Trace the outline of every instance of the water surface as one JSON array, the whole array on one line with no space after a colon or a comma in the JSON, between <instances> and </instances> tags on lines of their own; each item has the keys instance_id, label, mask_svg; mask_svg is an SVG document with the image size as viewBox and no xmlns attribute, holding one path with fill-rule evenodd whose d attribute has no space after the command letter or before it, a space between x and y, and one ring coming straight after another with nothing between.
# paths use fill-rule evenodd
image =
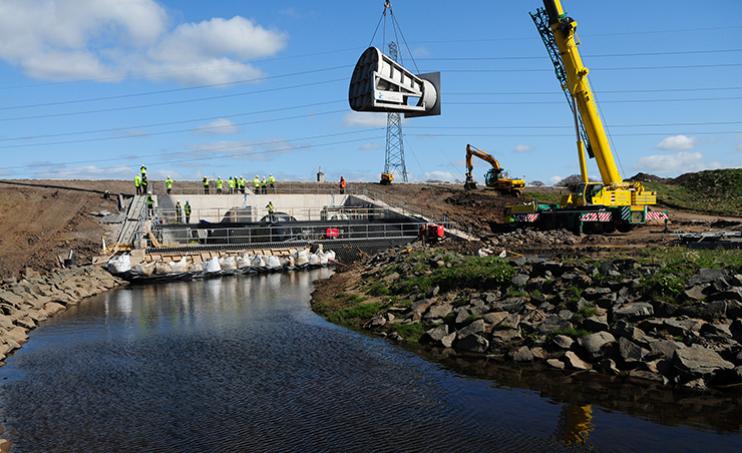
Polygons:
<instances>
[{"instance_id":1,"label":"water surface","mask_svg":"<svg viewBox=\"0 0 742 453\"><path fill-rule=\"evenodd\" d=\"M31 340L0 369L0 417L16 451L308 451L327 450L550 451L583 447L606 451L735 451L742 445L738 399L715 400L693 398L693 408L700 417L666 414L668 408L683 408L666 392L619 388L620 399L582 382L563 379L562 374L544 374L525 368L477 368L476 372L486 372L495 380L467 377L392 344L329 324L309 310L311 281L328 275L326 270L303 273L279 274L125 288L96 297L53 318L31 334ZM703 413L725 414L719 421Z\"/></svg>"}]
</instances>

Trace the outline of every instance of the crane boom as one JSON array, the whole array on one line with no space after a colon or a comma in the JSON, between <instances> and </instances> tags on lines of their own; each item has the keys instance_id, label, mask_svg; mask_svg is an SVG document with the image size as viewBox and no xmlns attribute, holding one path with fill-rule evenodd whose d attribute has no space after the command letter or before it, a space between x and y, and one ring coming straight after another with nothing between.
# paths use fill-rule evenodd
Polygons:
<instances>
[{"instance_id":1,"label":"crane boom","mask_svg":"<svg viewBox=\"0 0 742 453\"><path fill-rule=\"evenodd\" d=\"M589 149L594 156L604 184L615 187L623 184L623 180L618 169L595 98L588 79L589 70L584 64L578 49L576 37L577 22L565 14L560 0L544 0L544 6L549 18L549 25L558 47L566 78L566 88L569 92L579 113L579 119L587 135Z\"/></svg>"}]
</instances>

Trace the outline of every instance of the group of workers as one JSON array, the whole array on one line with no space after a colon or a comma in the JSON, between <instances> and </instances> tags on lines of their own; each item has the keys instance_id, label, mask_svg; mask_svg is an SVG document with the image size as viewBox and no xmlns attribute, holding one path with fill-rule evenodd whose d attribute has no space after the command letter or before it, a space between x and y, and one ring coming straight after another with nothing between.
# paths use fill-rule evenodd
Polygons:
<instances>
[{"instance_id":1,"label":"group of workers","mask_svg":"<svg viewBox=\"0 0 742 453\"><path fill-rule=\"evenodd\" d=\"M248 180L242 176L238 177L229 177L226 181L219 176L214 183L215 189L217 194L227 193L232 194L238 193L245 194L248 182ZM276 192L276 179L272 174L267 178L256 175L252 182L254 194L267 194L269 189L274 193ZM209 194L211 187L211 180L205 176L202 179L202 185L204 194Z\"/></svg>"},{"instance_id":2,"label":"group of workers","mask_svg":"<svg viewBox=\"0 0 742 453\"><path fill-rule=\"evenodd\" d=\"M192 212L191 206L187 200L182 207L179 200L175 206L175 223L183 223L183 215L185 215L184 220L186 224L190 223L190 219Z\"/></svg>"}]
</instances>

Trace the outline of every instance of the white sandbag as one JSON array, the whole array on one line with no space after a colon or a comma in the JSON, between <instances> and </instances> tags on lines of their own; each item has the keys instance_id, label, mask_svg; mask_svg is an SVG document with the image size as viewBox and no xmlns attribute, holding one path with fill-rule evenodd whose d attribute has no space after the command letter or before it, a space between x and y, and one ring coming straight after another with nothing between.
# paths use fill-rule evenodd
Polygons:
<instances>
[{"instance_id":1,"label":"white sandbag","mask_svg":"<svg viewBox=\"0 0 742 453\"><path fill-rule=\"evenodd\" d=\"M220 265L223 270L235 270L237 267L236 261L234 257L228 256L230 257L226 257L219 260Z\"/></svg>"},{"instance_id":2,"label":"white sandbag","mask_svg":"<svg viewBox=\"0 0 742 453\"><path fill-rule=\"evenodd\" d=\"M171 267L168 263L161 262L157 262L155 265L155 273L159 275L168 274L172 273L173 271Z\"/></svg>"},{"instance_id":3,"label":"white sandbag","mask_svg":"<svg viewBox=\"0 0 742 453\"><path fill-rule=\"evenodd\" d=\"M256 269L262 269L266 267L266 264L264 259L262 255L258 255L253 258L252 263L252 267Z\"/></svg>"},{"instance_id":4,"label":"white sandbag","mask_svg":"<svg viewBox=\"0 0 742 453\"><path fill-rule=\"evenodd\" d=\"M336 260L336 254L334 251L330 250L326 252L326 255L329 263L334 263Z\"/></svg>"},{"instance_id":5,"label":"white sandbag","mask_svg":"<svg viewBox=\"0 0 742 453\"><path fill-rule=\"evenodd\" d=\"M282 268L282 266L278 257L274 256L267 256L266 259L266 267L270 270L278 270Z\"/></svg>"},{"instance_id":6,"label":"white sandbag","mask_svg":"<svg viewBox=\"0 0 742 453\"><path fill-rule=\"evenodd\" d=\"M239 256L236 261L238 269L246 269L250 267L251 266L251 262L253 257L250 255L244 254L246 255Z\"/></svg>"},{"instance_id":7,"label":"white sandbag","mask_svg":"<svg viewBox=\"0 0 742 453\"><path fill-rule=\"evenodd\" d=\"M287 259L287 261L286 266L289 268L294 268L296 265L296 260L294 256L289 256Z\"/></svg>"},{"instance_id":8,"label":"white sandbag","mask_svg":"<svg viewBox=\"0 0 742 453\"><path fill-rule=\"evenodd\" d=\"M309 255L308 251L304 250L297 252L296 259L296 266L300 267L305 266L309 264Z\"/></svg>"},{"instance_id":9,"label":"white sandbag","mask_svg":"<svg viewBox=\"0 0 742 453\"><path fill-rule=\"evenodd\" d=\"M133 271L144 276L150 276L154 273L155 269L155 263L141 263L135 266L134 265Z\"/></svg>"},{"instance_id":10,"label":"white sandbag","mask_svg":"<svg viewBox=\"0 0 742 453\"><path fill-rule=\"evenodd\" d=\"M321 266L327 266L329 261L329 259L326 253L324 253L321 251L319 251L317 255L319 257Z\"/></svg>"},{"instance_id":11,"label":"white sandbag","mask_svg":"<svg viewBox=\"0 0 742 453\"><path fill-rule=\"evenodd\" d=\"M318 266L321 264L320 257L316 254L311 254L309 257L309 265L312 266Z\"/></svg>"},{"instance_id":12,"label":"white sandbag","mask_svg":"<svg viewBox=\"0 0 742 453\"><path fill-rule=\"evenodd\" d=\"M221 271L221 267L219 263L219 260L215 257L206 262L203 263L203 270L207 273L216 273Z\"/></svg>"},{"instance_id":13,"label":"white sandbag","mask_svg":"<svg viewBox=\"0 0 742 453\"><path fill-rule=\"evenodd\" d=\"M131 270L131 256L128 254L124 254L111 258L107 264L108 271L114 274L119 274L127 272Z\"/></svg>"},{"instance_id":14,"label":"white sandbag","mask_svg":"<svg viewBox=\"0 0 742 453\"><path fill-rule=\"evenodd\" d=\"M188 272L190 267L186 257L182 257L178 262L170 262L169 264L172 270L172 272L179 273L183 273Z\"/></svg>"}]
</instances>

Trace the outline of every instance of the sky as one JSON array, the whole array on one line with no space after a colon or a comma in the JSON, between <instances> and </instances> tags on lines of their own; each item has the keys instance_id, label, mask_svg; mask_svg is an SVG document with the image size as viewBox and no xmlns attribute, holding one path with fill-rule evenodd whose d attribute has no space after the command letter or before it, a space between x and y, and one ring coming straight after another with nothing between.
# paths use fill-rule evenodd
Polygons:
<instances>
[{"instance_id":1,"label":"sky","mask_svg":"<svg viewBox=\"0 0 742 453\"><path fill-rule=\"evenodd\" d=\"M571 115L537 31L527 13L542 5L539 0L480 0L457 2L430 0L395 0L392 5L401 30L395 35L390 21L372 38L383 8L383 0L326 0L321 2L234 0L189 1L161 0L2 0L0 12L0 178L130 179L143 163L156 178L192 179L273 174L280 180L312 180L320 166L329 179L378 180L384 161L386 115L351 113L347 100L348 83L357 59L369 44L385 49L390 40L401 41L402 63L415 72L442 71L442 115L403 121L407 169L411 180L463 180L465 147L468 142L495 155L511 176L549 183L579 172ZM643 171L667 177L704 169L742 166L742 4L739 0L717 0L703 3L687 0L622 1L563 0L566 11L577 20L582 53L624 177ZM475 175L480 181L487 168L484 162L475 162ZM598 176L594 163L590 174Z\"/></svg>"}]
</instances>

